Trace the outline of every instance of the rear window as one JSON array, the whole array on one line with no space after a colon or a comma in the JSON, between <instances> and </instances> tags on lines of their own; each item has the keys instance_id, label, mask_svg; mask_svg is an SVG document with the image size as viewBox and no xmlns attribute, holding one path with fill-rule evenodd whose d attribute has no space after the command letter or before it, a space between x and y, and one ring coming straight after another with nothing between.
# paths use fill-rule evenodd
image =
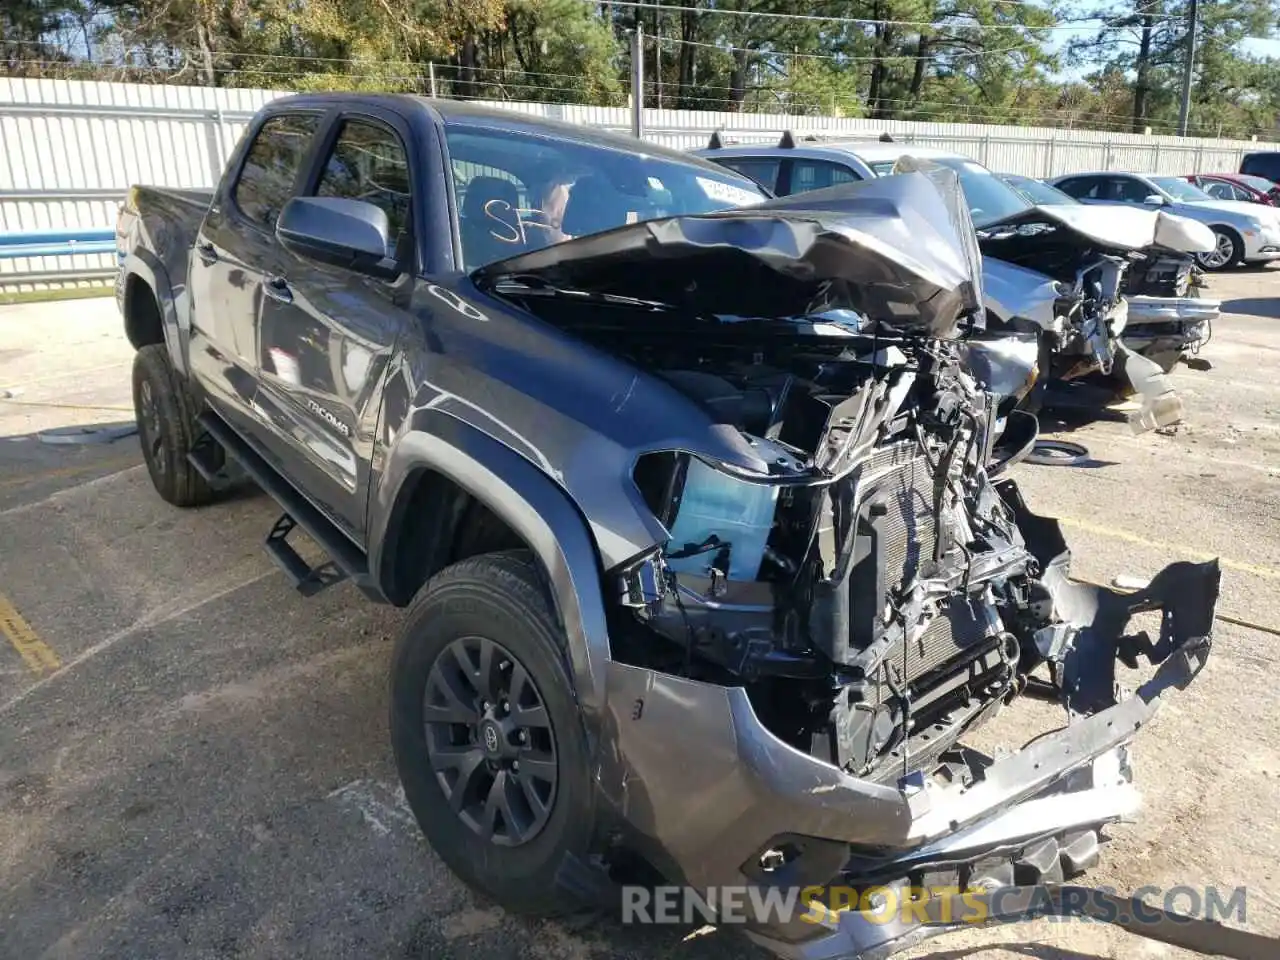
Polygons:
<instances>
[{"instance_id":1,"label":"rear window","mask_svg":"<svg viewBox=\"0 0 1280 960\"><path fill-rule=\"evenodd\" d=\"M1252 174L1266 178L1273 182L1280 182L1280 153L1259 153L1246 156L1241 167L1241 173Z\"/></svg>"},{"instance_id":2,"label":"rear window","mask_svg":"<svg viewBox=\"0 0 1280 960\"><path fill-rule=\"evenodd\" d=\"M305 114L289 114L270 117L263 125L255 137L233 190L232 198L235 205L250 220L268 229L273 229L281 209L292 193L295 180L319 123L318 116Z\"/></svg>"}]
</instances>

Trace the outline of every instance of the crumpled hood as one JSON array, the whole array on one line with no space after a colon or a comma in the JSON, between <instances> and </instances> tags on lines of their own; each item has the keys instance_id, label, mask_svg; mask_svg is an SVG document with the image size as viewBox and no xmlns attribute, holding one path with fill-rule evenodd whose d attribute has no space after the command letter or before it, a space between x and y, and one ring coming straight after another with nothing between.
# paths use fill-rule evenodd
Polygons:
<instances>
[{"instance_id":1,"label":"crumpled hood","mask_svg":"<svg viewBox=\"0 0 1280 960\"><path fill-rule=\"evenodd\" d=\"M1044 222L1063 226L1089 241L1116 249L1132 251L1158 246L1185 253L1209 252L1215 248L1215 239L1211 229L1195 220L1158 210L1148 210L1116 205L1061 204L1037 206L1000 221L984 225L981 231L987 235Z\"/></svg>"},{"instance_id":2,"label":"crumpled hood","mask_svg":"<svg viewBox=\"0 0 1280 960\"><path fill-rule=\"evenodd\" d=\"M981 259L956 173L939 168L841 186L772 200L752 207L647 221L577 238L481 267L471 275L478 285L488 287L498 280L532 283L575 293L634 298L706 316L772 318L809 316L839 309L854 310L895 330L934 337L954 337L963 316L982 310Z\"/></svg>"}]
</instances>

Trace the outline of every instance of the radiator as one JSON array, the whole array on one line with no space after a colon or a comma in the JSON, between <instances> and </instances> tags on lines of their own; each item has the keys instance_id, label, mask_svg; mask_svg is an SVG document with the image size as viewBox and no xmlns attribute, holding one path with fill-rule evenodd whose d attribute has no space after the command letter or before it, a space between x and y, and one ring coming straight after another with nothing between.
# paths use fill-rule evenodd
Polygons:
<instances>
[{"instance_id":1,"label":"radiator","mask_svg":"<svg viewBox=\"0 0 1280 960\"><path fill-rule=\"evenodd\" d=\"M884 582L886 589L893 591L918 576L923 565L932 559L937 534L933 508L933 477L928 461L915 440L886 445L873 455L867 474L871 478L876 498L887 504L887 513L875 521L877 531L883 542ZM988 631L984 620L975 617L966 603L957 598L929 623L923 634L903 650L893 650L886 661L902 666L905 655L906 678L910 682L937 669L985 639ZM884 470L881 479L873 479Z\"/></svg>"}]
</instances>

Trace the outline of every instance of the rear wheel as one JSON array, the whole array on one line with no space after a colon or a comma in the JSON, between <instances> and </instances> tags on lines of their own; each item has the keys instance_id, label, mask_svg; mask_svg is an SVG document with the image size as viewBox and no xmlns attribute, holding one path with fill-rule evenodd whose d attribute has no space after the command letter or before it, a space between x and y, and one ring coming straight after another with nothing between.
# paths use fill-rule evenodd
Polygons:
<instances>
[{"instance_id":1,"label":"rear wheel","mask_svg":"<svg viewBox=\"0 0 1280 960\"><path fill-rule=\"evenodd\" d=\"M143 456L154 487L162 498L175 506L189 507L207 504L215 493L187 458L200 431L195 423L194 404L181 377L177 375L170 364L166 347L162 343L143 346L136 354L133 367L133 398Z\"/></svg>"},{"instance_id":2,"label":"rear wheel","mask_svg":"<svg viewBox=\"0 0 1280 960\"><path fill-rule=\"evenodd\" d=\"M1231 229L1216 226L1213 230L1216 244L1214 250L1196 255L1198 262L1207 270L1219 270L1238 265L1243 260L1244 250L1242 239Z\"/></svg>"},{"instance_id":3,"label":"rear wheel","mask_svg":"<svg viewBox=\"0 0 1280 960\"><path fill-rule=\"evenodd\" d=\"M429 580L415 600L392 659L390 728L397 766L410 806L433 849L460 878L515 912L550 915L581 907L575 891L565 886L580 874L594 833L594 802L585 737L566 662L564 636L527 550L478 555L450 566Z\"/></svg>"}]
</instances>

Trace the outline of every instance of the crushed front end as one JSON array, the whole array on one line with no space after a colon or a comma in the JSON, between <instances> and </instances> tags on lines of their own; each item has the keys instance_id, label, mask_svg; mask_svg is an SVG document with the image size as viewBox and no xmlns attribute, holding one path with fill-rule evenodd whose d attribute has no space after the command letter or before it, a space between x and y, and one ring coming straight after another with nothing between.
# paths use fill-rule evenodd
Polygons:
<instances>
[{"instance_id":1,"label":"crushed front end","mask_svg":"<svg viewBox=\"0 0 1280 960\"><path fill-rule=\"evenodd\" d=\"M620 574L619 601L634 621L609 668L615 766L601 769L621 816L656 864L697 889L749 884L770 888L963 888L1062 881L1096 863L1102 825L1131 816L1139 806L1126 747L1168 690L1185 687L1207 658L1220 573L1215 564L1174 564L1140 594L1127 595L1070 581L1069 555L1056 523L1030 513L1012 480L989 478L990 407L947 343L921 342L896 368L871 367L849 398L834 403L811 454L781 439L752 438L776 468L764 477L721 475L711 466L691 470L666 490L673 540ZM904 946L921 932L848 911L752 931L783 956L867 956ZM1029 689L1061 700L1071 723L998 761L964 745L962 739ZM1115 663L1137 666L1141 658L1159 666L1156 676L1129 699L1116 699ZM1132 613L1162 611L1158 639L1128 630ZM762 515L759 504L774 504L767 531L748 531L734 519Z\"/></svg>"},{"instance_id":2,"label":"crushed front end","mask_svg":"<svg viewBox=\"0 0 1280 960\"><path fill-rule=\"evenodd\" d=\"M1186 296L1195 277L1192 253L1212 248L1213 234L1202 224L1159 212L1079 205L1033 208L979 230L981 248L990 261L986 270L1009 284L1009 266L1051 279L1057 295L1050 310L1040 287L1024 282L1036 295L1028 299L1031 309L1022 317L1010 311L1017 299L1008 296L1003 319L1015 327L1031 322L1046 342L1041 374L1051 380L1069 381L1097 374L1115 379L1140 400L1141 408L1129 419L1136 433L1182 420L1183 405L1164 374L1186 353L1194 352L1209 335L1209 324L1218 311L1216 302Z\"/></svg>"},{"instance_id":3,"label":"crushed front end","mask_svg":"<svg viewBox=\"0 0 1280 960\"><path fill-rule=\"evenodd\" d=\"M1058 524L1031 513L1005 469L1035 440L1035 418L1016 412L1002 426L995 400L971 369L967 339L981 331L981 260L954 175L917 172L728 213L641 224L581 245L505 263L489 281L501 295L609 350L697 403L725 456L717 457L684 425L672 425L672 444L639 452L630 481L666 537L607 573L611 657L595 780L611 817L610 848L642 857L668 879L702 890L999 885L1058 879L1088 868L1097 858L1100 826L1132 815L1137 805L1126 748L1168 690L1186 687L1206 660L1219 581L1216 564L1174 564L1132 596L1074 583ZM855 910L753 923L750 935L784 956L825 958L887 956L921 936L924 926L869 921ZM1028 691L1059 698L1071 722L998 760L966 746L964 738ZM1116 698L1115 663L1159 665L1155 676L1129 698ZM1159 638L1128 632L1133 613L1161 610Z\"/></svg>"}]
</instances>

